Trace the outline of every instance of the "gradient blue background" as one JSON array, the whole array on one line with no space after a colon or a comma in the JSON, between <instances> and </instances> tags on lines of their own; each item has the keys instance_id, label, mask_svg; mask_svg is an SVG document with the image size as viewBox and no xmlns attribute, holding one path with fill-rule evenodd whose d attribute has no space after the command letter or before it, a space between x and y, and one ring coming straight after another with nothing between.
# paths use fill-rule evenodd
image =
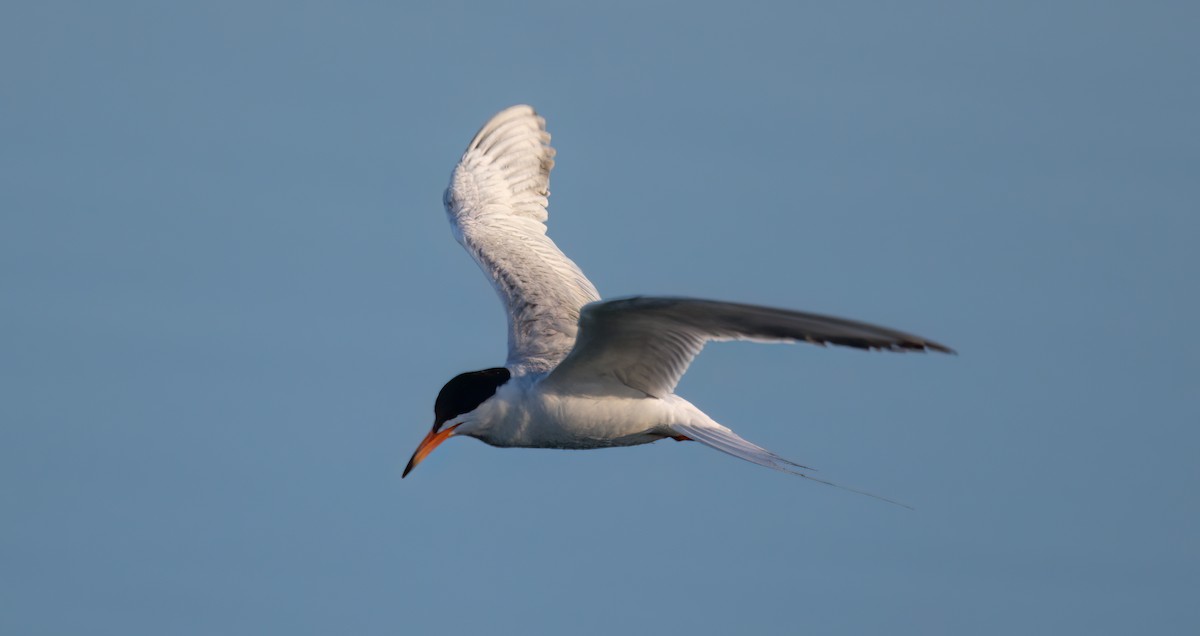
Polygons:
<instances>
[{"instance_id":1,"label":"gradient blue background","mask_svg":"<svg viewBox=\"0 0 1200 636\"><path fill-rule=\"evenodd\" d=\"M0 632L7 634L407 634L432 633L1195 634L1200 627L1200 502L1197 495L1200 410L1200 219L1200 14L1195 3L1109 3L533 4L9 2L0 9ZM400 469L429 426L434 395L451 375L504 361L504 315L482 275L452 240L439 201L450 171L472 133L496 110L526 101L546 115L560 156L552 181L551 235L607 296L666 293L763 303L844 315L912 331L956 346L961 356L888 355L800 346L712 345L691 369L679 392L745 436L842 482L908 502L916 512L745 464L697 445L672 443L593 453L492 449L470 439L448 442L403 483Z\"/></svg>"}]
</instances>

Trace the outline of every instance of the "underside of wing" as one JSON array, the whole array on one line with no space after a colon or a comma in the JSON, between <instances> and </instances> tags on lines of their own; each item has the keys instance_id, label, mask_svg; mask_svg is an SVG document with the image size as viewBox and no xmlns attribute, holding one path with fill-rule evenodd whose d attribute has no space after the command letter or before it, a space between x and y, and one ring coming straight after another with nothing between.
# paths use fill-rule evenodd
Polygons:
<instances>
[{"instance_id":1,"label":"underside of wing","mask_svg":"<svg viewBox=\"0 0 1200 636\"><path fill-rule=\"evenodd\" d=\"M456 239L464 246L493 284L508 314L509 340L508 366L517 370L548 371L560 362L572 348L577 334L579 313L583 305L598 300L600 295L580 270L546 235L549 175L554 163L544 120L529 106L519 105L504 110L488 121L473 139L453 173L443 201Z\"/></svg>"},{"instance_id":2,"label":"underside of wing","mask_svg":"<svg viewBox=\"0 0 1200 636\"><path fill-rule=\"evenodd\" d=\"M870 324L829 316L753 305L696 299L661 297L634 297L590 304L582 311L579 336L574 348L546 381L550 387L555 383L593 386L607 382L616 382L655 397L663 397L671 393L693 359L709 340L750 340L770 342L805 342L890 351L936 351L953 353L948 347L914 335Z\"/></svg>"}]
</instances>

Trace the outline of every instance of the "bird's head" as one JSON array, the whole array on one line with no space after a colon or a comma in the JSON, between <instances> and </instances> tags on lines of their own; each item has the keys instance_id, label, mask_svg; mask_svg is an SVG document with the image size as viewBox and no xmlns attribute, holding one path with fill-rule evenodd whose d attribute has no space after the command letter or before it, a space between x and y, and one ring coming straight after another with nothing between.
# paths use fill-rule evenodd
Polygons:
<instances>
[{"instance_id":1,"label":"bird's head","mask_svg":"<svg viewBox=\"0 0 1200 636\"><path fill-rule=\"evenodd\" d=\"M511 374L507 368L493 368L460 374L449 381L440 391L434 406L435 420L431 430L418 446L402 474L402 478L406 476L430 453L445 440L457 434L472 434L471 427L478 422L474 412L483 403L493 396L499 388L510 379Z\"/></svg>"}]
</instances>

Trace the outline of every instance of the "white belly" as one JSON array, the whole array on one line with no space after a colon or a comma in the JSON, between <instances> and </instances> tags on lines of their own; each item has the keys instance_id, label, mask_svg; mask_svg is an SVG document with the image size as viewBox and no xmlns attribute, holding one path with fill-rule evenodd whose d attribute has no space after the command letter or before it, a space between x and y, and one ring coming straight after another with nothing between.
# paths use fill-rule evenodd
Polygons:
<instances>
[{"instance_id":1,"label":"white belly","mask_svg":"<svg viewBox=\"0 0 1200 636\"><path fill-rule=\"evenodd\" d=\"M470 434L493 446L581 449L639 445L656 441L670 435L669 425L680 418L691 405L676 396L660 399L642 396L631 392L628 396L603 396L593 397L541 392L534 382L509 382L478 410L477 429Z\"/></svg>"}]
</instances>

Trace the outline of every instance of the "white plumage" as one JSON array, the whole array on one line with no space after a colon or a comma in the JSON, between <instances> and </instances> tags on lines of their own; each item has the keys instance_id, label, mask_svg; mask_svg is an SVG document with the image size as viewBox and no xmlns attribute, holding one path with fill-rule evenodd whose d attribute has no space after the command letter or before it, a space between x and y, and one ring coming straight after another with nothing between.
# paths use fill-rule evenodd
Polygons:
<instances>
[{"instance_id":1,"label":"white plumage","mask_svg":"<svg viewBox=\"0 0 1200 636\"><path fill-rule=\"evenodd\" d=\"M455 434L475 437L495 446L582 449L643 444L670 437L695 441L756 464L807 477L800 466L745 440L673 392L680 378L707 341L740 339L773 342L806 342L893 351L952 351L943 345L900 331L835 317L751 305L685 298L637 297L604 301L577 266L546 236L549 177L554 155L543 119L529 106L519 105L498 113L475 135L454 172L443 200L456 238L489 277L508 313L509 351L505 367L460 375L445 386L435 405L436 422L405 470L405 475L441 441Z\"/></svg>"},{"instance_id":2,"label":"white plumage","mask_svg":"<svg viewBox=\"0 0 1200 636\"><path fill-rule=\"evenodd\" d=\"M507 309L509 332L508 367L521 372L550 371L569 352L575 340L580 307L600 299L599 293L574 263L564 255L546 235L549 177L554 155L544 121L529 106L519 105L505 110L493 117L474 137L453 173L443 201L455 236L489 278Z\"/></svg>"}]
</instances>

